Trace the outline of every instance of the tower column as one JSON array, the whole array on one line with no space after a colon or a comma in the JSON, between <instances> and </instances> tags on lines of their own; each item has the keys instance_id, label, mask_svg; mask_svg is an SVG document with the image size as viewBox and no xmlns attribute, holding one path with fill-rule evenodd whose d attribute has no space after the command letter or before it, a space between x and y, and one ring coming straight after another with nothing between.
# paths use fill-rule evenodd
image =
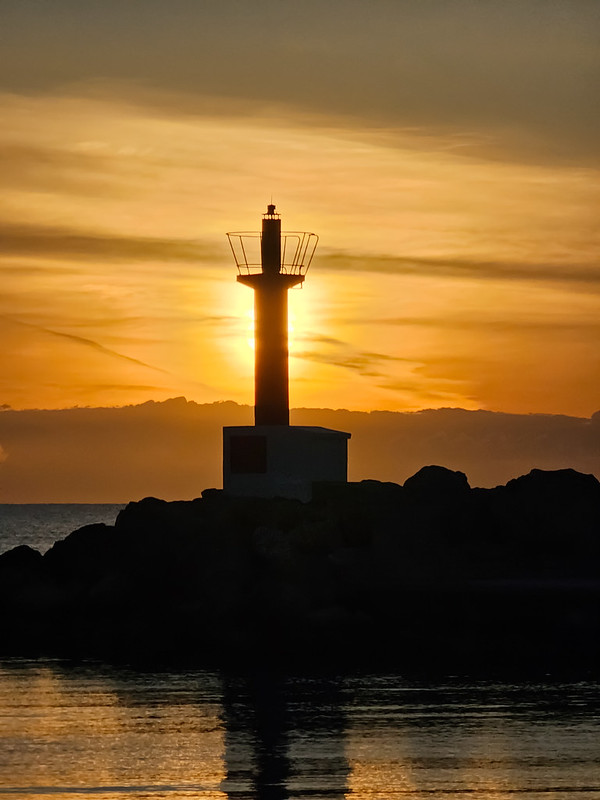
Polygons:
<instances>
[{"instance_id":1,"label":"tower column","mask_svg":"<svg viewBox=\"0 0 600 800\"><path fill-rule=\"evenodd\" d=\"M288 362L288 285L266 280L260 285L255 285L255 404L254 414L256 425L289 425L289 385Z\"/></svg>"}]
</instances>

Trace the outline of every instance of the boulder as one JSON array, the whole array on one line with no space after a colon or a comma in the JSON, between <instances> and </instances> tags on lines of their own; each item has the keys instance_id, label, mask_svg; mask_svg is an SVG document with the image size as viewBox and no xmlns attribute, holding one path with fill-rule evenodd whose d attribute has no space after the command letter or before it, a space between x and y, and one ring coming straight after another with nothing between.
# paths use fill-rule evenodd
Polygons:
<instances>
[{"instance_id":1,"label":"boulder","mask_svg":"<svg viewBox=\"0 0 600 800\"><path fill-rule=\"evenodd\" d=\"M406 480L403 486L406 491L421 497L429 496L434 500L453 495L464 495L470 488L467 477L463 472L451 470L440 466L430 465L422 468L414 475Z\"/></svg>"}]
</instances>

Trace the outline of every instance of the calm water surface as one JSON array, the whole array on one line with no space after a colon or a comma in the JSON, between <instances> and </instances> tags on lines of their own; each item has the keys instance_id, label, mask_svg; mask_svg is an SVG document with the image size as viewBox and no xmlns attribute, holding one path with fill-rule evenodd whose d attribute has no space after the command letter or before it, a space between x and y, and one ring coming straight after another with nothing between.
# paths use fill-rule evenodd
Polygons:
<instances>
[{"instance_id":1,"label":"calm water surface","mask_svg":"<svg viewBox=\"0 0 600 800\"><path fill-rule=\"evenodd\" d=\"M118 513L125 506L122 504L0 504L0 554L16 546L25 544L44 552L51 547L56 540L64 538L73 531L87 524L97 523L114 524Z\"/></svg>"},{"instance_id":2,"label":"calm water surface","mask_svg":"<svg viewBox=\"0 0 600 800\"><path fill-rule=\"evenodd\" d=\"M483 800L600 798L600 699L598 683L503 684L450 681L438 684L412 682L396 676L374 675L334 679L281 678L265 675L243 679L199 671L145 672L88 664L74 666L58 662L13 660L0 663L0 797L98 798L102 800L121 798L203 798L273 800L312 798L375 800L379 798L479 798Z\"/></svg>"}]
</instances>

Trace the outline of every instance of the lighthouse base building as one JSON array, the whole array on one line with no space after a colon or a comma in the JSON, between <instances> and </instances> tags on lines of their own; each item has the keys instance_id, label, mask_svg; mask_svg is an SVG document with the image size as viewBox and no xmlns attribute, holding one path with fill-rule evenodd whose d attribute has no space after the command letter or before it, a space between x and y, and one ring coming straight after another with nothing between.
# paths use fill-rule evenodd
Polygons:
<instances>
[{"instance_id":1,"label":"lighthouse base building","mask_svg":"<svg viewBox=\"0 0 600 800\"><path fill-rule=\"evenodd\" d=\"M223 428L223 486L225 493L234 496L278 497L295 498L305 502L311 500L313 484L323 482L347 482L348 441L350 433L319 427L272 425L226 427Z\"/></svg>"}]
</instances>

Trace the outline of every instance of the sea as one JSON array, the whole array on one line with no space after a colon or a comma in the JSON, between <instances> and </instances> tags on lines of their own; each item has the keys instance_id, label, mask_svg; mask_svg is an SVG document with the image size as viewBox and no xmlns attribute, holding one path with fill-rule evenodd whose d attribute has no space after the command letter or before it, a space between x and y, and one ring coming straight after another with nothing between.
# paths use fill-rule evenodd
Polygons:
<instances>
[{"instance_id":1,"label":"sea","mask_svg":"<svg viewBox=\"0 0 600 800\"><path fill-rule=\"evenodd\" d=\"M596 674L567 680L551 675L529 679L487 679L471 675L418 675L369 673L313 675L269 672L230 673L191 669L166 670L90 661L7 658L0 660L0 797L12 798L181 800L186 797L218 800L425 800L581 800L600 797L600 683ZM22 543L44 551L57 539L88 522L113 522L121 506L5 506L0 506L0 552Z\"/></svg>"},{"instance_id":2,"label":"sea","mask_svg":"<svg viewBox=\"0 0 600 800\"><path fill-rule=\"evenodd\" d=\"M96 523L114 524L119 511L126 506L121 504L0 504L0 554L19 545L28 545L44 553L58 540L65 538L68 534L85 525Z\"/></svg>"}]
</instances>

